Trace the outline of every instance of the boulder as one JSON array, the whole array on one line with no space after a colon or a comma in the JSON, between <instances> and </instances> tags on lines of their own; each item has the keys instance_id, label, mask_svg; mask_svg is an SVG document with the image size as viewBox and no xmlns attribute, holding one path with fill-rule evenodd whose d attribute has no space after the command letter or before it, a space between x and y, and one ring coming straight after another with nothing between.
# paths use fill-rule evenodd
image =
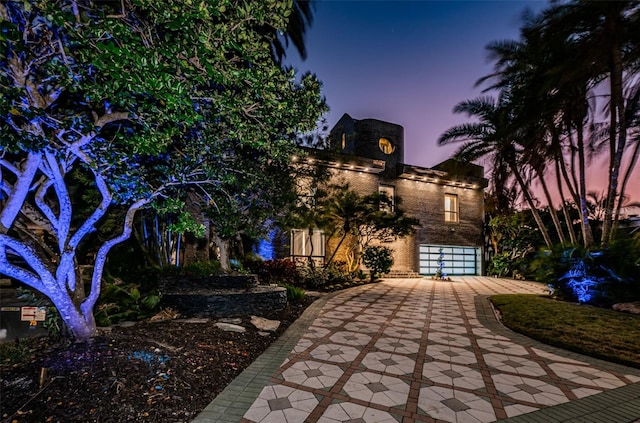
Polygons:
<instances>
[{"instance_id":1,"label":"boulder","mask_svg":"<svg viewBox=\"0 0 640 423\"><path fill-rule=\"evenodd\" d=\"M221 322L217 322L219 323L215 323L215 326L221 329L221 330L233 332L243 333L247 330L243 326L227 323Z\"/></svg>"},{"instance_id":2,"label":"boulder","mask_svg":"<svg viewBox=\"0 0 640 423\"><path fill-rule=\"evenodd\" d=\"M242 323L242 319L240 318L221 318L217 321L224 323L228 323L236 325L240 325Z\"/></svg>"},{"instance_id":3,"label":"boulder","mask_svg":"<svg viewBox=\"0 0 640 423\"><path fill-rule=\"evenodd\" d=\"M251 322L258 330L263 331L268 331L272 332L277 330L281 322L276 320L271 320L256 316L251 316Z\"/></svg>"},{"instance_id":4,"label":"boulder","mask_svg":"<svg viewBox=\"0 0 640 423\"><path fill-rule=\"evenodd\" d=\"M640 314L640 301L636 302L626 303L618 303L613 305L612 307L615 311L619 311L626 312L633 314Z\"/></svg>"}]
</instances>

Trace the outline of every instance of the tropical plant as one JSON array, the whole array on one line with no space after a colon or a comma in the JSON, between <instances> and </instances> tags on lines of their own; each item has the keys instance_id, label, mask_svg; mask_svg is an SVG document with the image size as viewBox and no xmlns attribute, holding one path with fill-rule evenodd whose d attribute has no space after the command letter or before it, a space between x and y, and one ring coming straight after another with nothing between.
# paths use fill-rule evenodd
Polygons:
<instances>
[{"instance_id":1,"label":"tropical plant","mask_svg":"<svg viewBox=\"0 0 640 423\"><path fill-rule=\"evenodd\" d=\"M135 321L144 319L149 317L158 311L161 298L159 291L142 292L139 286L131 283L124 283L122 280L116 279L104 282L102 289L101 295L96 307L95 319L99 326L108 326L118 322L126 320Z\"/></svg>"},{"instance_id":2,"label":"tropical plant","mask_svg":"<svg viewBox=\"0 0 640 423\"><path fill-rule=\"evenodd\" d=\"M300 302L306 297L306 293L304 289L293 285L287 284L279 284L286 289L287 293L287 300L291 302Z\"/></svg>"},{"instance_id":3,"label":"tropical plant","mask_svg":"<svg viewBox=\"0 0 640 423\"><path fill-rule=\"evenodd\" d=\"M488 223L489 237L493 249L490 263L487 271L488 275L505 276L524 275L527 269L528 257L536 252L537 248L541 242L539 233L531 225L532 222L528 222L523 212L517 212L510 215L499 215L492 218Z\"/></svg>"}]
</instances>

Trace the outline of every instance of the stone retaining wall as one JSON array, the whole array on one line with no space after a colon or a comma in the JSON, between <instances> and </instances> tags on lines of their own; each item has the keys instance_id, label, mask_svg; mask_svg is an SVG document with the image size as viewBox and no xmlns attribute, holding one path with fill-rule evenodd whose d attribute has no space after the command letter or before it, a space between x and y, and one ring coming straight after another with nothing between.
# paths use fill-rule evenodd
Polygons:
<instances>
[{"instance_id":1,"label":"stone retaining wall","mask_svg":"<svg viewBox=\"0 0 640 423\"><path fill-rule=\"evenodd\" d=\"M184 316L205 317L233 317L263 314L273 310L279 310L287 305L287 289L277 286L267 286L257 285L257 278L253 275L227 276L196 278L182 277L164 277L160 282L160 290L162 294L162 306L172 308Z\"/></svg>"},{"instance_id":2,"label":"stone retaining wall","mask_svg":"<svg viewBox=\"0 0 640 423\"><path fill-rule=\"evenodd\" d=\"M180 276L162 276L159 280L159 288L163 294L182 294L187 293L192 294L200 292L209 292L213 290L236 290L251 289L257 286L257 275L235 275L233 276L208 276L202 277Z\"/></svg>"},{"instance_id":3,"label":"stone retaining wall","mask_svg":"<svg viewBox=\"0 0 640 423\"><path fill-rule=\"evenodd\" d=\"M170 307L179 312L182 316L195 317L213 317L217 318L253 315L261 315L267 312L284 308L287 303L286 288L274 286L259 286L248 290L230 290L226 292L219 290L207 292L202 290L195 293L184 292L163 294L162 303L163 307Z\"/></svg>"}]
</instances>

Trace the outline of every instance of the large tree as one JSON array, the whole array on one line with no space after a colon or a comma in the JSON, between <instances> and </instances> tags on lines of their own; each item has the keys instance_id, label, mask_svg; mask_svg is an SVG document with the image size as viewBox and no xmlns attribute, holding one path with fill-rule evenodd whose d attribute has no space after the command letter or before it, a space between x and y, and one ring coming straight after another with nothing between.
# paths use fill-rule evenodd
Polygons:
<instances>
[{"instance_id":1,"label":"large tree","mask_svg":"<svg viewBox=\"0 0 640 423\"><path fill-rule=\"evenodd\" d=\"M109 250L130 236L135 211L156 202L159 206L181 196L187 187L212 204L230 194L223 188L239 174L258 179L263 178L264 167L235 168L232 156L238 144L253 148L256 163L269 160L269 155L286 162L296 132L311 130L324 109L319 82L309 74L297 80L292 69L283 69L272 61L270 45L273 35L264 31L265 26L285 30L291 6L290 2L205 0L192 2L139 0L116 2L96 2L85 0L0 2L0 169L0 272L35 288L51 299L73 335L83 340L95 334L93 307L99 295L102 272ZM116 203L126 206L120 233L100 241L95 252L94 270L86 293L77 265L79 248ZM77 170L93 180L97 201L92 204L76 204L69 189L70 174ZM77 219L77 209L93 207L87 218Z\"/></svg>"}]
</instances>

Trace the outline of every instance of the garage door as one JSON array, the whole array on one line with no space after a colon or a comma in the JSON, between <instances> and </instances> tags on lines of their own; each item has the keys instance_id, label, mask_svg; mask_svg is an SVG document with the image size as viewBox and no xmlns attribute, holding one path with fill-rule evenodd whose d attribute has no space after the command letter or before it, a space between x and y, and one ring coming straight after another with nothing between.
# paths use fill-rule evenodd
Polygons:
<instances>
[{"instance_id":1,"label":"garage door","mask_svg":"<svg viewBox=\"0 0 640 423\"><path fill-rule=\"evenodd\" d=\"M431 245L420 245L419 250L419 256L420 274L427 275L434 275L439 267L438 262L441 252L443 253L444 268L444 272L449 275L481 275L480 265L481 261L481 249L474 247L453 246Z\"/></svg>"}]
</instances>

